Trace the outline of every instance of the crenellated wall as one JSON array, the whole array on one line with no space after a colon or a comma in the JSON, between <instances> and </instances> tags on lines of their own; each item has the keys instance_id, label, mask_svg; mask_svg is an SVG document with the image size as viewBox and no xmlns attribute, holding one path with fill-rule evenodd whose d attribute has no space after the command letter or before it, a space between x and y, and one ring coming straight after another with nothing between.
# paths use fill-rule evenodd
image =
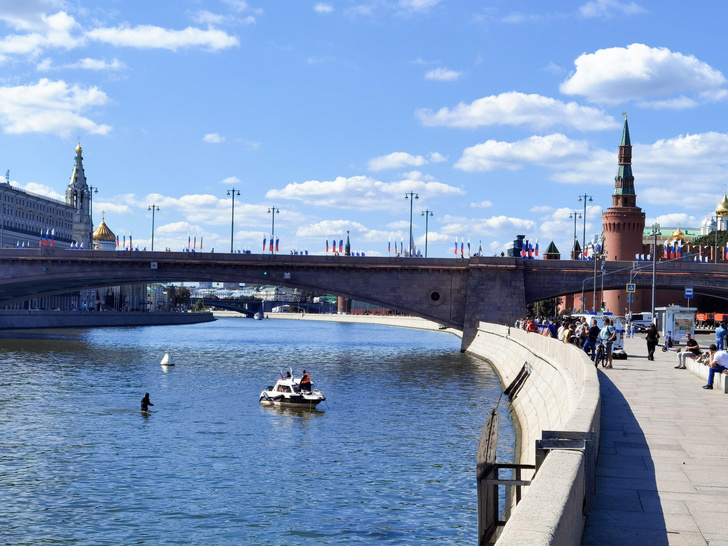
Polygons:
<instances>
[{"instance_id":1,"label":"crenellated wall","mask_svg":"<svg viewBox=\"0 0 728 546\"><path fill-rule=\"evenodd\" d=\"M530 485L525 488L522 500L514 509L498 540L498 545L580 544L584 524L587 489L587 475L593 476L599 439L600 401L598 376L591 360L578 348L547 337L513 328L480 322L475 338L465 350L489 361L497 372L504 388L511 384L526 361L532 366L532 372L511 404L515 424L518 430L517 462L533 464L535 460L535 444L544 430L593 433L593 448L587 452L556 450L550 452Z\"/></svg>"}]
</instances>

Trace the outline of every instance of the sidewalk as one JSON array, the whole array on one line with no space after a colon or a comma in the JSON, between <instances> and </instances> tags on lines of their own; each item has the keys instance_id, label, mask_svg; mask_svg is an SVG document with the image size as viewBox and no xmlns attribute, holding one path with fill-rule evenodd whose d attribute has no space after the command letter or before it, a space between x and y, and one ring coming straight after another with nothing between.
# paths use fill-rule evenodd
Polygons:
<instances>
[{"instance_id":1,"label":"sidewalk","mask_svg":"<svg viewBox=\"0 0 728 546\"><path fill-rule=\"evenodd\" d=\"M673 369L677 362L675 352L662 352L659 346L653 362L647 360L646 342L641 338L625 340L625 349L629 356L628 360L614 360L614 369L599 369L602 400L600 449L596 475L596 498L584 529L583 544L594 545L728 545L728 394L701 389L704 381L684 370Z\"/></svg>"}]
</instances>

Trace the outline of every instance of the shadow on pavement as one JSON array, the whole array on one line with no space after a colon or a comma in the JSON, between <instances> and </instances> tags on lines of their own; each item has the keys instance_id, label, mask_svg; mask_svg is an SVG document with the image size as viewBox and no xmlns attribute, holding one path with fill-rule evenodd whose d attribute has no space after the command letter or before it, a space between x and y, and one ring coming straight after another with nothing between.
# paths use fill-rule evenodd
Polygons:
<instances>
[{"instance_id":1,"label":"shadow on pavement","mask_svg":"<svg viewBox=\"0 0 728 546\"><path fill-rule=\"evenodd\" d=\"M582 544L591 545L613 545L668 546L666 526L656 481L655 468L646 438L627 401L606 374L600 371L599 375L601 399L601 425L600 442L596 473L596 495L592 509L587 518Z\"/></svg>"}]
</instances>

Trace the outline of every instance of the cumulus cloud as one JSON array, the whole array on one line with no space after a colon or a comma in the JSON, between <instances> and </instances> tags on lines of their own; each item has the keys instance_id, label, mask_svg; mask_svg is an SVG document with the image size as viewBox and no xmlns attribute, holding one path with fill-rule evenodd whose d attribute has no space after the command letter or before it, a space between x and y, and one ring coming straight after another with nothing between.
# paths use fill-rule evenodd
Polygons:
<instances>
[{"instance_id":1,"label":"cumulus cloud","mask_svg":"<svg viewBox=\"0 0 728 546\"><path fill-rule=\"evenodd\" d=\"M646 13L646 10L634 2L621 2L617 0L592 0L579 7L579 13L582 17L589 18L609 18L613 16L625 16Z\"/></svg>"},{"instance_id":2,"label":"cumulus cloud","mask_svg":"<svg viewBox=\"0 0 728 546\"><path fill-rule=\"evenodd\" d=\"M593 53L584 53L575 60L576 70L560 86L561 92L568 95L580 95L595 103L613 104L635 100L641 101L645 104L654 99L657 106L666 99L674 99L662 105L670 107L693 107L696 103L679 96L689 92L703 100L717 100L725 97L725 78L721 72L691 55L686 55L663 48L649 47L643 44L635 43L625 48L619 47L598 50Z\"/></svg>"},{"instance_id":3,"label":"cumulus cloud","mask_svg":"<svg viewBox=\"0 0 728 546\"><path fill-rule=\"evenodd\" d=\"M439 67L429 71L425 75L425 79L429 80L440 81L456 81L462 76L462 72L449 69L443 67Z\"/></svg>"},{"instance_id":4,"label":"cumulus cloud","mask_svg":"<svg viewBox=\"0 0 728 546\"><path fill-rule=\"evenodd\" d=\"M216 144L221 143L225 141L225 137L220 135L217 133L208 133L203 136L203 141L206 143Z\"/></svg>"},{"instance_id":5,"label":"cumulus cloud","mask_svg":"<svg viewBox=\"0 0 728 546\"><path fill-rule=\"evenodd\" d=\"M494 96L490 96L478 99L469 104L461 103L452 109L444 107L435 112L429 109L419 109L415 114L422 124L429 127L440 126L471 129L494 125L528 126L540 130L555 126L561 126L582 131L604 130L619 127L619 123L604 111L593 107L586 107L573 102L567 103L537 94L525 94L517 92L509 92Z\"/></svg>"},{"instance_id":6,"label":"cumulus cloud","mask_svg":"<svg viewBox=\"0 0 728 546\"><path fill-rule=\"evenodd\" d=\"M437 181L416 171L404 174L404 179L391 182L383 182L367 176L339 177L330 181L311 180L301 183L292 183L279 190L271 190L266 193L266 198L277 199L287 199L300 201L308 205L338 207L346 209L389 210L398 208L406 192L413 191L429 198L464 195L464 190Z\"/></svg>"},{"instance_id":7,"label":"cumulus cloud","mask_svg":"<svg viewBox=\"0 0 728 546\"><path fill-rule=\"evenodd\" d=\"M318 3L314 5L314 11L318 13L322 13L326 14L331 13L335 10L334 9L330 4L324 3Z\"/></svg>"},{"instance_id":8,"label":"cumulus cloud","mask_svg":"<svg viewBox=\"0 0 728 546\"><path fill-rule=\"evenodd\" d=\"M37 70L42 72L45 71L64 69L102 70L115 71L121 70L125 68L125 65L116 58L109 62L104 59L83 58L73 63L70 63L58 66L54 66L50 58L45 58L36 67Z\"/></svg>"},{"instance_id":9,"label":"cumulus cloud","mask_svg":"<svg viewBox=\"0 0 728 546\"><path fill-rule=\"evenodd\" d=\"M393 169L405 167L418 167L426 164L427 160L421 155L414 156L405 152L394 152L384 156L380 156L370 159L368 163L368 170L375 172L388 169Z\"/></svg>"},{"instance_id":10,"label":"cumulus cloud","mask_svg":"<svg viewBox=\"0 0 728 546\"><path fill-rule=\"evenodd\" d=\"M9 0L4 0L0 2L0 20L4 21L14 28L21 30L28 30L41 29L44 25L43 18L46 14L55 10L61 10L64 6L65 0L25 0L21 1Z\"/></svg>"},{"instance_id":11,"label":"cumulus cloud","mask_svg":"<svg viewBox=\"0 0 728 546\"><path fill-rule=\"evenodd\" d=\"M21 189L32 193L61 201L65 201L65 196L58 193L52 188L46 185L34 182L30 182L23 185L15 181L11 181L10 185L15 188Z\"/></svg>"},{"instance_id":12,"label":"cumulus cloud","mask_svg":"<svg viewBox=\"0 0 728 546\"><path fill-rule=\"evenodd\" d=\"M67 136L79 130L94 134L106 134L112 130L110 126L97 123L82 114L93 107L103 105L109 101L107 95L97 87L83 87L76 84L70 85L63 81L52 81L45 78L34 84L0 87L0 123L5 133L46 133Z\"/></svg>"},{"instance_id":13,"label":"cumulus cloud","mask_svg":"<svg viewBox=\"0 0 728 546\"><path fill-rule=\"evenodd\" d=\"M493 202L486 200L478 202L471 202L470 205L471 208L489 208L493 206Z\"/></svg>"},{"instance_id":14,"label":"cumulus cloud","mask_svg":"<svg viewBox=\"0 0 728 546\"><path fill-rule=\"evenodd\" d=\"M37 31L24 34L14 34L6 36L0 41L0 60L4 60L11 55L24 55L33 58L37 56L47 49L54 48L60 48L68 50L78 47L83 43L83 38L78 35L79 25L73 17L64 12L59 12L52 15L40 14L38 23L33 26Z\"/></svg>"},{"instance_id":15,"label":"cumulus cloud","mask_svg":"<svg viewBox=\"0 0 728 546\"><path fill-rule=\"evenodd\" d=\"M133 27L122 25L112 28L97 28L89 31L85 34L89 39L121 47L131 47L147 49L156 48L174 51L181 49L193 47L202 47L214 51L235 47L239 45L239 40L223 31L211 28L206 30L191 27L181 30L172 30L152 25L140 25Z\"/></svg>"},{"instance_id":16,"label":"cumulus cloud","mask_svg":"<svg viewBox=\"0 0 728 546\"><path fill-rule=\"evenodd\" d=\"M224 184L241 184L242 182L238 177L234 176L231 176L224 179L219 183Z\"/></svg>"}]
</instances>

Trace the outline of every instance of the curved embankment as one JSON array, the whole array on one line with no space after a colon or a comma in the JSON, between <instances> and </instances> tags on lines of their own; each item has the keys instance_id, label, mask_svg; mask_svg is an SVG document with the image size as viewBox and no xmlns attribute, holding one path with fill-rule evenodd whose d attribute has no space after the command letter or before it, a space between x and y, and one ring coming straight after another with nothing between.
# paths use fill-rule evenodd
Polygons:
<instances>
[{"instance_id":1,"label":"curved embankment","mask_svg":"<svg viewBox=\"0 0 728 546\"><path fill-rule=\"evenodd\" d=\"M525 487L522 500L514 509L498 540L498 545L580 544L587 503L587 476L593 476L598 448L600 411L599 383L595 368L586 355L576 347L556 340L510 327L481 323L474 341L465 350L489 361L498 373L504 388L511 384L527 361L533 370L511 403L519 430L518 463L534 464L536 455L535 445L544 430L590 433L593 442L588 450L554 450L549 453L529 486Z\"/></svg>"}]
</instances>

